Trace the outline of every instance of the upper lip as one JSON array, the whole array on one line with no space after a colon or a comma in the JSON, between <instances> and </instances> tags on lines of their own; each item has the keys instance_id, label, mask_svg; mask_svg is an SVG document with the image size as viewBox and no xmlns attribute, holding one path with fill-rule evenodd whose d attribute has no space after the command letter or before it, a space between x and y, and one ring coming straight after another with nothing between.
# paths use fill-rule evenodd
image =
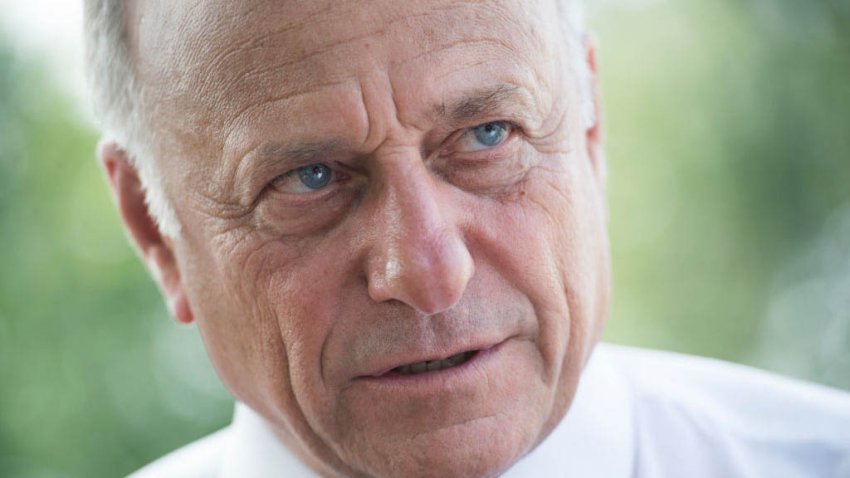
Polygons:
<instances>
[{"instance_id":1,"label":"upper lip","mask_svg":"<svg viewBox=\"0 0 850 478\"><path fill-rule=\"evenodd\" d=\"M398 367L426 361L443 360L461 353L486 350L496 346L508 339L501 340L481 340L439 349L436 349L407 351L403 354L395 354L383 357L373 366L369 367L366 373L361 374L359 378L374 378L379 377Z\"/></svg>"}]
</instances>

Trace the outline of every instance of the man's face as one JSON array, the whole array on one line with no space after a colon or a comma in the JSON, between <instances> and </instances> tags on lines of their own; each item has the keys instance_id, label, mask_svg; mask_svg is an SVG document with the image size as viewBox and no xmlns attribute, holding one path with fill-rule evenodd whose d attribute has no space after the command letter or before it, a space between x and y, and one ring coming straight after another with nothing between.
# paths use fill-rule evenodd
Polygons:
<instances>
[{"instance_id":1,"label":"man's face","mask_svg":"<svg viewBox=\"0 0 850 478\"><path fill-rule=\"evenodd\" d=\"M283 442L321 472L368 476L486 476L501 472L545 437L570 405L582 367L597 338L606 312L609 279L604 203L596 136L589 131L554 1L331 1L285 2L257 1L207 3L140 1L128 13L134 62L149 96L150 126L157 132L156 159L183 230L171 243L181 280L174 287L184 291L215 366L232 394L265 416Z\"/></svg>"}]
</instances>

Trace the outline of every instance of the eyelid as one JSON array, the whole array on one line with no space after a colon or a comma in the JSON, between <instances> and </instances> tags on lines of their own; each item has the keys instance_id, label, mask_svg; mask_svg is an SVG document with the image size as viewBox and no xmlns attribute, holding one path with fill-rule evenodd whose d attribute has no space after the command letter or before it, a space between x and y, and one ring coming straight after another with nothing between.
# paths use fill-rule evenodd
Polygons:
<instances>
[{"instance_id":1,"label":"eyelid","mask_svg":"<svg viewBox=\"0 0 850 478\"><path fill-rule=\"evenodd\" d=\"M268 185L268 189L276 191L280 194L291 196L305 196L321 195L330 190L334 189L334 185L346 180L349 176L331 165L326 163L313 163L316 164L323 164L329 169L332 176L330 181L327 186L319 189L311 189L301 182L299 178L299 171L304 168L312 165L299 166L289 170L275 177ZM302 191L293 192L284 190L277 185L284 180L296 181L298 186Z\"/></svg>"},{"instance_id":2,"label":"eyelid","mask_svg":"<svg viewBox=\"0 0 850 478\"><path fill-rule=\"evenodd\" d=\"M299 194L283 190L280 183L290 180L298 181L298 173L301 168L296 168L279 175L272 180L269 186L279 192L286 194ZM304 193L311 191L307 190ZM306 186L303 188L307 189Z\"/></svg>"},{"instance_id":3,"label":"eyelid","mask_svg":"<svg viewBox=\"0 0 850 478\"><path fill-rule=\"evenodd\" d=\"M513 122L506 120L494 120L481 123L468 127L457 132L450 141L451 145L449 149L448 153L465 154L473 154L493 151L500 148L504 145L512 140L516 134L521 132L521 129ZM487 146L477 149L461 150L458 146L463 139L469 136L474 136L474 129L490 124L498 124L503 125L507 130L505 137L499 144L492 146Z\"/></svg>"}]
</instances>

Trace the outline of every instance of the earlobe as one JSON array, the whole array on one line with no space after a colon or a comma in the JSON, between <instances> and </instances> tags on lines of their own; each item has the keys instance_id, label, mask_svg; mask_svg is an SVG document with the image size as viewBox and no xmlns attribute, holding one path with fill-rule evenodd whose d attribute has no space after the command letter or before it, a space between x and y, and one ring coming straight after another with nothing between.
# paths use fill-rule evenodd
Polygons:
<instances>
[{"instance_id":1,"label":"earlobe","mask_svg":"<svg viewBox=\"0 0 850 478\"><path fill-rule=\"evenodd\" d=\"M173 247L168 238L162 235L156 223L150 214L138 171L132 163L125 150L114 142L104 141L99 146L99 158L106 174L113 197L125 226L136 248L163 294L172 315L181 323L191 323L194 319L182 282L178 264L174 255Z\"/></svg>"},{"instance_id":2,"label":"earlobe","mask_svg":"<svg viewBox=\"0 0 850 478\"><path fill-rule=\"evenodd\" d=\"M165 239L162 244L149 246L148 253L142 255L149 270L160 287L172 316L180 323L189 324L195 320L182 283L181 277L172 246Z\"/></svg>"}]
</instances>

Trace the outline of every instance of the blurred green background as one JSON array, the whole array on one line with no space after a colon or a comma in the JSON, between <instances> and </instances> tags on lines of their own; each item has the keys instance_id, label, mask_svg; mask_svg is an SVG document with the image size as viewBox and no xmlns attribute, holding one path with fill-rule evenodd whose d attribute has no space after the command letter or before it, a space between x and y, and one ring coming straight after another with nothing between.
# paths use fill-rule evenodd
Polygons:
<instances>
[{"instance_id":1,"label":"blurred green background","mask_svg":"<svg viewBox=\"0 0 850 478\"><path fill-rule=\"evenodd\" d=\"M850 2L843 0L699 0L655 1L597 0L590 15L599 38L608 130L609 186L616 294L607 333L608 341L693 353L740 362L850 390ZM164 453L227 424L232 404L208 365L195 329L175 325L168 317L157 292L126 241L94 157L97 134L76 99L62 86L67 78L44 58L16 48L16 34L0 31L0 477L91 477L124 475Z\"/></svg>"}]
</instances>

